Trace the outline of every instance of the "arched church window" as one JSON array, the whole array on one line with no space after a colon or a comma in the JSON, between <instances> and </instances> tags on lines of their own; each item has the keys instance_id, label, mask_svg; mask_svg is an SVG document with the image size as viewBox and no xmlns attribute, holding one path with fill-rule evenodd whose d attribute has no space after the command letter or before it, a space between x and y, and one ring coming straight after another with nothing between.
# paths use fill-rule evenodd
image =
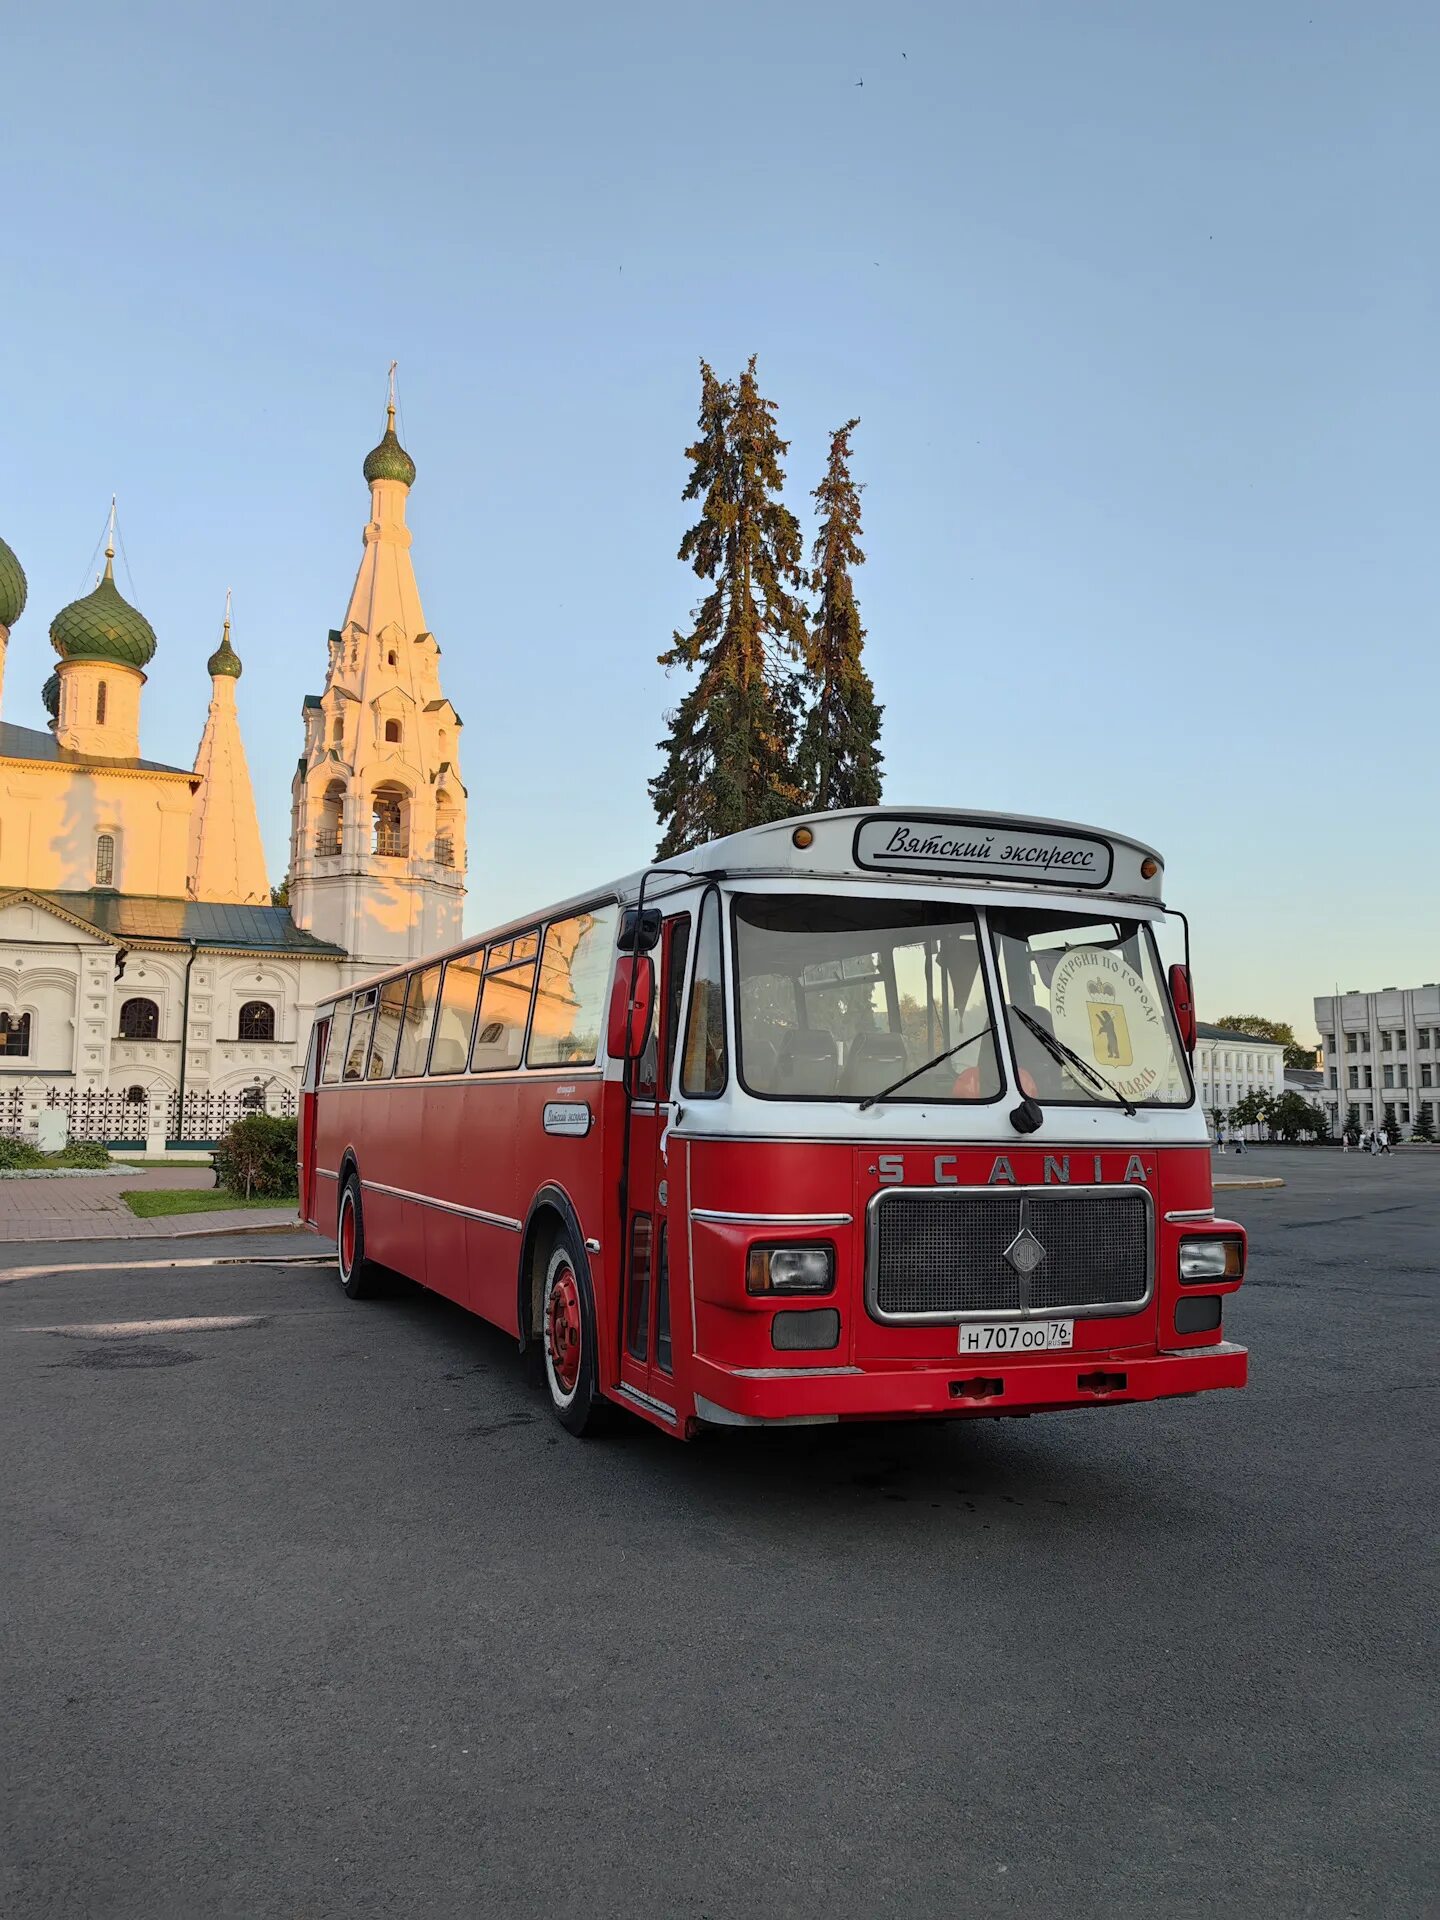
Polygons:
<instances>
[{"instance_id":1,"label":"arched church window","mask_svg":"<svg viewBox=\"0 0 1440 1920\"><path fill-rule=\"evenodd\" d=\"M159 1014L158 1004L149 998L138 997L128 999L122 1003L119 1019L119 1037L132 1040L153 1040L158 1038Z\"/></svg>"},{"instance_id":2,"label":"arched church window","mask_svg":"<svg viewBox=\"0 0 1440 1920\"><path fill-rule=\"evenodd\" d=\"M331 782L323 795L319 823L316 834L315 850L318 855L338 855L341 850L344 790L343 783Z\"/></svg>"},{"instance_id":3,"label":"arched church window","mask_svg":"<svg viewBox=\"0 0 1440 1920\"><path fill-rule=\"evenodd\" d=\"M441 788L436 795L436 833L434 857L437 864L447 868L455 867L455 810L452 798L446 789Z\"/></svg>"},{"instance_id":4,"label":"arched church window","mask_svg":"<svg viewBox=\"0 0 1440 1920\"><path fill-rule=\"evenodd\" d=\"M96 697L96 725L104 725L106 721L108 701L108 694L107 683L103 680L98 683Z\"/></svg>"},{"instance_id":5,"label":"arched church window","mask_svg":"<svg viewBox=\"0 0 1440 1920\"><path fill-rule=\"evenodd\" d=\"M124 1097L126 1104L135 1105L145 1104L147 1097L146 1088L140 1084L132 1084L126 1090Z\"/></svg>"},{"instance_id":6,"label":"arched church window","mask_svg":"<svg viewBox=\"0 0 1440 1920\"><path fill-rule=\"evenodd\" d=\"M396 786L384 785L375 790L373 798L373 850L375 854L393 857L405 857L408 853L408 796L404 789Z\"/></svg>"},{"instance_id":7,"label":"arched church window","mask_svg":"<svg viewBox=\"0 0 1440 1920\"><path fill-rule=\"evenodd\" d=\"M113 834L103 833L97 837L95 860L95 879L94 884L98 887L110 887L114 885L115 867L115 840Z\"/></svg>"},{"instance_id":8,"label":"arched church window","mask_svg":"<svg viewBox=\"0 0 1440 1920\"><path fill-rule=\"evenodd\" d=\"M16 1015L6 1012L0 1012L0 1058L10 1059L29 1056L31 1037L31 1015L27 1013Z\"/></svg>"},{"instance_id":9,"label":"arched church window","mask_svg":"<svg viewBox=\"0 0 1440 1920\"><path fill-rule=\"evenodd\" d=\"M393 668L398 665L398 657L397 653L394 649L390 649L387 654L387 663L389 667Z\"/></svg>"},{"instance_id":10,"label":"arched church window","mask_svg":"<svg viewBox=\"0 0 1440 1920\"><path fill-rule=\"evenodd\" d=\"M244 1004L240 1009L238 1020L238 1037L241 1041L264 1042L273 1042L275 1035L275 1010L271 1004L263 1001L253 1001Z\"/></svg>"},{"instance_id":11,"label":"arched church window","mask_svg":"<svg viewBox=\"0 0 1440 1920\"><path fill-rule=\"evenodd\" d=\"M343 743L343 718L337 715L332 724L332 744L339 745Z\"/></svg>"},{"instance_id":12,"label":"arched church window","mask_svg":"<svg viewBox=\"0 0 1440 1920\"><path fill-rule=\"evenodd\" d=\"M402 729L400 721L392 719L386 721L384 725L384 738L387 743L400 744L402 737Z\"/></svg>"}]
</instances>

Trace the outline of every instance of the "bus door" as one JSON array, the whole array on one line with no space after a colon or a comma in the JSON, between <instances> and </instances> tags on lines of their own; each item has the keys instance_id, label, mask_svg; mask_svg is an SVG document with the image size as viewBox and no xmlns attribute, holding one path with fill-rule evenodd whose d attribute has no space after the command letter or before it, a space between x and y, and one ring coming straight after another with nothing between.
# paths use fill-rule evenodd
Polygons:
<instances>
[{"instance_id":1,"label":"bus door","mask_svg":"<svg viewBox=\"0 0 1440 1920\"><path fill-rule=\"evenodd\" d=\"M300 1217L311 1224L315 1223L316 1112L317 1092L331 1024L328 1019L313 1024L302 1084L297 1140L297 1154L300 1200Z\"/></svg>"},{"instance_id":2,"label":"bus door","mask_svg":"<svg viewBox=\"0 0 1440 1920\"><path fill-rule=\"evenodd\" d=\"M669 1200L665 1145L671 1115L673 1073L690 939L690 914L675 914L663 921L657 959L656 1018L646 1050L633 1067L634 1096L630 1111L629 1223L625 1256L620 1349L622 1383L669 1406L673 1404L670 1293Z\"/></svg>"}]
</instances>

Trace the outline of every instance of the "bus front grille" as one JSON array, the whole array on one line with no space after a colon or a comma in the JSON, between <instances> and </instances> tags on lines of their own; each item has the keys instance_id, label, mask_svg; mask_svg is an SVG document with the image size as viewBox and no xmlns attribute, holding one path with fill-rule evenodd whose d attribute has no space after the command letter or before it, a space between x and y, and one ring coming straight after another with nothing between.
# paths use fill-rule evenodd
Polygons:
<instances>
[{"instance_id":1,"label":"bus front grille","mask_svg":"<svg viewBox=\"0 0 1440 1920\"><path fill-rule=\"evenodd\" d=\"M1136 1187L1029 1190L884 1190L871 1200L867 1218L866 1298L872 1316L884 1322L940 1321L1135 1312L1149 1300L1152 1282L1153 1216L1148 1191Z\"/></svg>"}]
</instances>

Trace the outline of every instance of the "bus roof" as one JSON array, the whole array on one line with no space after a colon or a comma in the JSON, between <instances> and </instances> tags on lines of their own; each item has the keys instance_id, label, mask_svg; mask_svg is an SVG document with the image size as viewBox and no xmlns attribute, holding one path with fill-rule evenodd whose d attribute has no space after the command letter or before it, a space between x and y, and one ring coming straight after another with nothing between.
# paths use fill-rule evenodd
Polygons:
<instances>
[{"instance_id":1,"label":"bus roof","mask_svg":"<svg viewBox=\"0 0 1440 1920\"><path fill-rule=\"evenodd\" d=\"M643 876L674 876L675 881L772 878L953 883L966 889L1078 894L1159 907L1164 865L1154 848L1127 836L1077 823L1008 814L941 808L880 807L798 815L708 842L699 848L470 936L446 950L422 957L429 963L548 922L606 900L635 901ZM326 997L322 1004L414 969L417 960L395 962ZM646 898L658 901L676 887L649 884Z\"/></svg>"}]
</instances>

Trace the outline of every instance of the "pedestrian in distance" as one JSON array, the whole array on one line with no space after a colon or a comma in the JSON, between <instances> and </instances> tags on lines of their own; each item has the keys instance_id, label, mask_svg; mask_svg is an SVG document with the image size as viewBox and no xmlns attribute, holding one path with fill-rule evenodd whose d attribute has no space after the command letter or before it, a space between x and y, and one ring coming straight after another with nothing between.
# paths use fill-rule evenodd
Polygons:
<instances>
[{"instance_id":1,"label":"pedestrian in distance","mask_svg":"<svg viewBox=\"0 0 1440 1920\"><path fill-rule=\"evenodd\" d=\"M1342 1131L1342 1153L1348 1154L1350 1151L1350 1136L1348 1131Z\"/></svg>"},{"instance_id":2,"label":"pedestrian in distance","mask_svg":"<svg viewBox=\"0 0 1440 1920\"><path fill-rule=\"evenodd\" d=\"M1226 1138L1225 1131L1223 1126L1217 1125L1216 1134L1216 1149L1222 1156L1226 1150Z\"/></svg>"},{"instance_id":3,"label":"pedestrian in distance","mask_svg":"<svg viewBox=\"0 0 1440 1920\"><path fill-rule=\"evenodd\" d=\"M1377 1134L1377 1153L1388 1155L1391 1151L1388 1131L1382 1127Z\"/></svg>"},{"instance_id":4,"label":"pedestrian in distance","mask_svg":"<svg viewBox=\"0 0 1440 1920\"><path fill-rule=\"evenodd\" d=\"M1231 1144L1237 1156L1242 1155L1245 1149L1244 1144L1243 1133L1237 1129L1231 1132Z\"/></svg>"}]
</instances>

